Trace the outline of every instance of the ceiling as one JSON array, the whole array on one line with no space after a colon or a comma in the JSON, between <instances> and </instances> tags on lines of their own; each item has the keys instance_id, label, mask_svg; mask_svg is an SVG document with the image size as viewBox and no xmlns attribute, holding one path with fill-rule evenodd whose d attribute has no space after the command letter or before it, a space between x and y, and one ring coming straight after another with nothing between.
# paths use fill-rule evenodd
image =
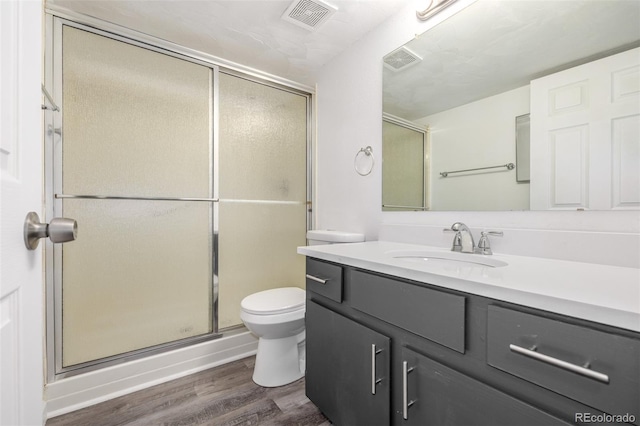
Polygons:
<instances>
[{"instance_id":1,"label":"ceiling","mask_svg":"<svg viewBox=\"0 0 640 426\"><path fill-rule=\"evenodd\" d=\"M302 84L313 86L316 74L320 68L406 5L410 0L330 0L330 4L339 10L312 31L280 19L291 4L291 0L224 0L220 1L158 0L45 0L48 7L66 9L122 26L247 67L251 68Z\"/></svg>"},{"instance_id":2,"label":"ceiling","mask_svg":"<svg viewBox=\"0 0 640 426\"><path fill-rule=\"evenodd\" d=\"M405 45L423 60L397 72L384 68L384 112L409 120L414 120L510 90L525 86L533 79L640 45L640 0L555 0L551 1L531 0L480 0Z\"/></svg>"}]
</instances>

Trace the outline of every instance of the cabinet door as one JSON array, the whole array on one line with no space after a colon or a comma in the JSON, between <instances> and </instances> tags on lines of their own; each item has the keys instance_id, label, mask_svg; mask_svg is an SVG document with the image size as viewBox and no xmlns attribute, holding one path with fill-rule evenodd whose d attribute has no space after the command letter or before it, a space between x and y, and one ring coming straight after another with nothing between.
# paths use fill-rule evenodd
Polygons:
<instances>
[{"instance_id":1,"label":"cabinet door","mask_svg":"<svg viewBox=\"0 0 640 426\"><path fill-rule=\"evenodd\" d=\"M403 348L401 363L406 362L406 372L402 369L403 379L402 400L399 411L403 414L403 425L439 425L509 426L520 425L565 425L569 424L536 408L434 361L407 348Z\"/></svg>"},{"instance_id":2,"label":"cabinet door","mask_svg":"<svg viewBox=\"0 0 640 426\"><path fill-rule=\"evenodd\" d=\"M336 425L388 425L390 421L390 342L389 338L309 300L306 309L306 393L310 400Z\"/></svg>"}]
</instances>

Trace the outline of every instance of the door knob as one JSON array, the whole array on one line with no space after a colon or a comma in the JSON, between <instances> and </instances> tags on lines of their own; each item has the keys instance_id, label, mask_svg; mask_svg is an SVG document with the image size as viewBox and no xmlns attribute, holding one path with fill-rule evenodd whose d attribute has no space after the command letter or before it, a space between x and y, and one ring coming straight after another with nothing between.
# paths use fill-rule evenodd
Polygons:
<instances>
[{"instance_id":1,"label":"door knob","mask_svg":"<svg viewBox=\"0 0 640 426\"><path fill-rule=\"evenodd\" d=\"M74 219L62 218L55 218L51 220L49 224L40 222L39 216L35 212L31 212L26 215L24 226L24 241L28 250L35 250L39 243L39 239L49 237L53 243L62 243L75 240L77 236L77 223Z\"/></svg>"}]
</instances>

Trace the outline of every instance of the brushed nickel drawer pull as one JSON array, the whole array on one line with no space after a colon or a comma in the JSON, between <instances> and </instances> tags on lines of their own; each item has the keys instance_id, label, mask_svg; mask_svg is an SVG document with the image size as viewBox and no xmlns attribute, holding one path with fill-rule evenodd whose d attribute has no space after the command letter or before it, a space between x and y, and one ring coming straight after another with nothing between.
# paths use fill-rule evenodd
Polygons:
<instances>
[{"instance_id":1,"label":"brushed nickel drawer pull","mask_svg":"<svg viewBox=\"0 0 640 426\"><path fill-rule=\"evenodd\" d=\"M511 351L525 356L560 368L565 370L570 371L594 380L607 384L609 383L609 376L605 374L580 366L537 352L537 348L535 346L531 349L527 349L516 345L510 344L509 347Z\"/></svg>"},{"instance_id":2,"label":"brushed nickel drawer pull","mask_svg":"<svg viewBox=\"0 0 640 426\"><path fill-rule=\"evenodd\" d=\"M371 359L372 363L371 378L371 389L372 395L376 395L376 385L382 382L382 379L376 379L376 356L382 352L382 349L377 349L375 344L371 344Z\"/></svg>"},{"instance_id":3,"label":"brushed nickel drawer pull","mask_svg":"<svg viewBox=\"0 0 640 426\"><path fill-rule=\"evenodd\" d=\"M325 279L319 278L309 274L306 274L306 278L324 285L325 284L331 279Z\"/></svg>"},{"instance_id":4,"label":"brushed nickel drawer pull","mask_svg":"<svg viewBox=\"0 0 640 426\"><path fill-rule=\"evenodd\" d=\"M402 365L403 369L403 419L408 421L408 409L417 401L413 400L409 400L408 391L409 393L408 384L408 374L414 370L414 367L408 367L408 362L404 360Z\"/></svg>"}]
</instances>

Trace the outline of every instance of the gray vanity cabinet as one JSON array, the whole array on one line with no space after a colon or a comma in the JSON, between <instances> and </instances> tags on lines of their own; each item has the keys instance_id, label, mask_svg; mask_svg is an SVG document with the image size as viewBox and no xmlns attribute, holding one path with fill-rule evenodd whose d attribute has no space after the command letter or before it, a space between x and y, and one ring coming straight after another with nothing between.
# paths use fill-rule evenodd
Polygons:
<instances>
[{"instance_id":1,"label":"gray vanity cabinet","mask_svg":"<svg viewBox=\"0 0 640 426\"><path fill-rule=\"evenodd\" d=\"M601 416L609 423L607 415L627 415L627 421L637 425L640 412L640 335L633 332L391 276L309 257L307 261L306 362L306 394L333 423L339 426L402 425L438 426L451 425L558 425L582 423L604 424L593 420Z\"/></svg>"},{"instance_id":2,"label":"gray vanity cabinet","mask_svg":"<svg viewBox=\"0 0 640 426\"><path fill-rule=\"evenodd\" d=\"M312 301L308 301L306 308L306 394L335 425L388 425L390 421L390 339L382 334L349 319Z\"/></svg>"}]
</instances>

